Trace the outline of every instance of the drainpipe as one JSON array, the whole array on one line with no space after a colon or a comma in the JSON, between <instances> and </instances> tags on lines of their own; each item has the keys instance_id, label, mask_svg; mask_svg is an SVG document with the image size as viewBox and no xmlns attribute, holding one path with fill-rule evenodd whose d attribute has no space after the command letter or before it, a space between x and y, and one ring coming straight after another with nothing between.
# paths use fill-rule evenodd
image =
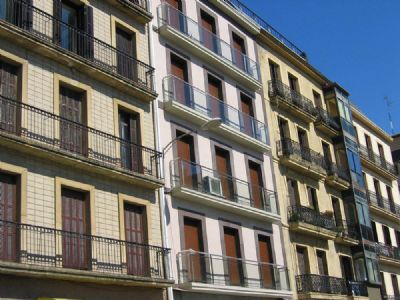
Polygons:
<instances>
[{"instance_id":1,"label":"drainpipe","mask_svg":"<svg viewBox=\"0 0 400 300\"><path fill-rule=\"evenodd\" d=\"M162 243L164 248L170 248L165 215L165 208L166 208L164 192L164 186L158 189L159 206L161 226ZM160 129L158 108L159 106L159 98L158 98L152 102L153 116L153 125L155 133L155 147L158 152L161 152L161 148ZM153 27L154 17L156 17L156 11L153 15L153 19L148 24L148 29L149 35L148 44L150 55L149 60L150 66L154 67L154 59L153 36L154 38ZM165 179L164 164L164 157L161 157L159 167L160 177ZM170 253L168 257L167 269L168 273L172 275L172 258ZM167 287L167 300L173 300L173 291L172 287ZM151 0L147 0L147 4L150 12L152 8ZM156 78L154 74L153 83L154 91L157 88L156 83Z\"/></svg>"}]
</instances>

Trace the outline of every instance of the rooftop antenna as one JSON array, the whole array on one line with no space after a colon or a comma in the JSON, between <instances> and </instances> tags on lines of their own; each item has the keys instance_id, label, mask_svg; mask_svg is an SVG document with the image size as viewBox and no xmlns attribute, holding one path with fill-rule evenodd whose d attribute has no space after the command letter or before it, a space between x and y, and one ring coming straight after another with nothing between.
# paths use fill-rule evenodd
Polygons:
<instances>
[{"instance_id":1,"label":"rooftop antenna","mask_svg":"<svg viewBox=\"0 0 400 300\"><path fill-rule=\"evenodd\" d=\"M393 103L393 102L389 100L388 96L386 96L385 95L384 100L386 103L387 108L388 112L388 117L390 126L391 134L392 135L394 135L394 127L391 114L391 107Z\"/></svg>"}]
</instances>

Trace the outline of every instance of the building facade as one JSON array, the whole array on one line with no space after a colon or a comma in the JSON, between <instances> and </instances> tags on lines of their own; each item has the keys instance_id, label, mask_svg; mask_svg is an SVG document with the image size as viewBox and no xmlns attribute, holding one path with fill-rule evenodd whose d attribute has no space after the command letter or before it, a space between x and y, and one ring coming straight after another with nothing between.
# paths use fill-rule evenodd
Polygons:
<instances>
[{"instance_id":1,"label":"building facade","mask_svg":"<svg viewBox=\"0 0 400 300\"><path fill-rule=\"evenodd\" d=\"M160 173L161 153L155 150L154 121L152 102L157 96L153 84L154 69L150 66L149 43L149 23L152 17L145 1L49 0L5 0L0 3L0 255L1 298L10 299L66 298L83 299L132 299L132 294L140 298L164 299L167 287L172 285L168 272L168 250L162 247L159 201L156 191L162 184Z\"/></svg>"},{"instance_id":2,"label":"building facade","mask_svg":"<svg viewBox=\"0 0 400 300\"><path fill-rule=\"evenodd\" d=\"M400 295L400 268L400 198L398 184L398 176L392 159L391 146L394 142L394 139L366 117L357 107L353 106L352 111L354 128L357 133L364 179L366 188L374 239L376 243L375 250L378 257L380 270L381 291L382 299L399 299Z\"/></svg>"},{"instance_id":3,"label":"building facade","mask_svg":"<svg viewBox=\"0 0 400 300\"><path fill-rule=\"evenodd\" d=\"M291 298L287 277L287 271L282 244L280 217L272 171L271 154L263 100L260 92L261 80L255 41L252 37L259 29L227 1L168 0L164 1L153 1L153 8L157 13L156 32L154 36L154 51L156 55L156 79L159 96L160 143L164 153L166 217L168 239L172 254L172 269L175 280L174 299L260 299Z\"/></svg>"}]
</instances>

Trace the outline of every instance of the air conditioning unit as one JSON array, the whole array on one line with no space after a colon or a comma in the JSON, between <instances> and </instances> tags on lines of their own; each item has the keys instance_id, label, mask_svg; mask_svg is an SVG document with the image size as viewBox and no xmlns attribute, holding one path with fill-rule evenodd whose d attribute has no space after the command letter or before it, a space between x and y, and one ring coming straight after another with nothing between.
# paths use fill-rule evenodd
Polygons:
<instances>
[{"instance_id":1,"label":"air conditioning unit","mask_svg":"<svg viewBox=\"0 0 400 300\"><path fill-rule=\"evenodd\" d=\"M223 195L222 190L221 182L219 178L215 178L210 176L206 176L205 178L204 176L203 183L205 188L207 192L214 195L221 196Z\"/></svg>"}]
</instances>

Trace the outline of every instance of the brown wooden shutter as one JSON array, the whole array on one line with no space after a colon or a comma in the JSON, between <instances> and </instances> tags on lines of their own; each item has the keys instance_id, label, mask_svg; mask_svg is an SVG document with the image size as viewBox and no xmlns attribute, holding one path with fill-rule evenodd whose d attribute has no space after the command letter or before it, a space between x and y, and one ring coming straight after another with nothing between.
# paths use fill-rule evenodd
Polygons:
<instances>
[{"instance_id":1,"label":"brown wooden shutter","mask_svg":"<svg viewBox=\"0 0 400 300\"><path fill-rule=\"evenodd\" d=\"M62 0L53 0L53 15L55 19L53 21L53 42L57 44L60 44L61 42L61 23L60 23L62 19Z\"/></svg>"},{"instance_id":2,"label":"brown wooden shutter","mask_svg":"<svg viewBox=\"0 0 400 300\"><path fill-rule=\"evenodd\" d=\"M203 238L202 233L201 221L190 218L184 217L184 230L185 250L191 249L197 252L204 252ZM188 274L191 280L198 282L203 282L205 279L205 265L204 254L196 253L190 253L190 260L188 263Z\"/></svg>"},{"instance_id":3,"label":"brown wooden shutter","mask_svg":"<svg viewBox=\"0 0 400 300\"><path fill-rule=\"evenodd\" d=\"M179 172L181 183L184 187L193 188L197 187L197 171L195 163L195 159L194 142L192 136L186 136L181 138L177 142L177 149L178 157L181 161L181 165L179 169ZM176 131L176 136L178 137L184 134L184 133L180 131Z\"/></svg>"},{"instance_id":4,"label":"brown wooden shutter","mask_svg":"<svg viewBox=\"0 0 400 300\"><path fill-rule=\"evenodd\" d=\"M146 211L145 207L125 203L124 206L125 232L125 239L127 243L126 247L127 263L127 268L128 274L133 275L146 277L150 275L149 248L145 245L148 243L147 230Z\"/></svg>"},{"instance_id":5,"label":"brown wooden shutter","mask_svg":"<svg viewBox=\"0 0 400 300\"><path fill-rule=\"evenodd\" d=\"M243 128L244 133L245 133L250 136L255 137L255 130L254 117L253 102L251 98L242 93L241 93L240 97L241 103L241 111L243 112L241 121L241 125Z\"/></svg>"},{"instance_id":6,"label":"brown wooden shutter","mask_svg":"<svg viewBox=\"0 0 400 300\"><path fill-rule=\"evenodd\" d=\"M143 173L144 169L143 168L143 160L142 156L143 156L142 148L140 147L141 143L141 138L140 119L140 115L138 114L131 113L129 117L130 127L130 140L132 144L131 147L132 160L133 164L132 167L134 171L139 173Z\"/></svg>"},{"instance_id":7,"label":"brown wooden shutter","mask_svg":"<svg viewBox=\"0 0 400 300\"><path fill-rule=\"evenodd\" d=\"M234 258L241 258L240 244L238 231L235 229L227 227L224 227L224 240L225 246L226 262L228 269L228 273L229 285L243 285L243 268L242 263Z\"/></svg>"},{"instance_id":8,"label":"brown wooden shutter","mask_svg":"<svg viewBox=\"0 0 400 300\"><path fill-rule=\"evenodd\" d=\"M243 70L245 70L246 63L245 58L246 51L245 49L244 40L240 37L237 35L233 33L232 35L233 49L234 49L233 54L235 65L239 68Z\"/></svg>"},{"instance_id":9,"label":"brown wooden shutter","mask_svg":"<svg viewBox=\"0 0 400 300\"><path fill-rule=\"evenodd\" d=\"M208 94L213 96L209 98L209 104L208 102L210 113L212 118L219 118L224 119L224 106L223 99L222 84L221 80L218 79L213 76L209 75L208 76Z\"/></svg>"},{"instance_id":10,"label":"brown wooden shutter","mask_svg":"<svg viewBox=\"0 0 400 300\"><path fill-rule=\"evenodd\" d=\"M399 283L397 278L397 274L391 274L391 277L393 289L394 295L395 297L399 297L400 295L399 287Z\"/></svg>"},{"instance_id":11,"label":"brown wooden shutter","mask_svg":"<svg viewBox=\"0 0 400 300\"><path fill-rule=\"evenodd\" d=\"M134 46L135 42L135 38L133 34L122 29L118 27L116 29L116 47L118 51L117 54L117 72L121 75L130 79L135 80L137 79L137 66L136 62L131 57L135 57L135 48Z\"/></svg>"},{"instance_id":12,"label":"brown wooden shutter","mask_svg":"<svg viewBox=\"0 0 400 300\"><path fill-rule=\"evenodd\" d=\"M5 62L0 61L0 130L2 130L16 134L19 134L20 124L20 115L21 111L19 106L11 101L10 100L18 101L20 96L19 89L19 68Z\"/></svg>"},{"instance_id":13,"label":"brown wooden shutter","mask_svg":"<svg viewBox=\"0 0 400 300\"><path fill-rule=\"evenodd\" d=\"M296 248L298 266L299 270L299 274L307 274L309 271L308 261L307 252L306 248L298 246Z\"/></svg>"},{"instance_id":14,"label":"brown wooden shutter","mask_svg":"<svg viewBox=\"0 0 400 300\"><path fill-rule=\"evenodd\" d=\"M326 255L325 251L323 251L317 250L316 255L317 253L317 260L319 272L320 275L328 275L327 263L326 259Z\"/></svg>"},{"instance_id":15,"label":"brown wooden shutter","mask_svg":"<svg viewBox=\"0 0 400 300\"><path fill-rule=\"evenodd\" d=\"M86 194L78 191L62 188L62 230L70 233L63 233L63 267L78 269L88 269L88 263L90 255L90 238L84 234L88 234L89 222L89 207L86 202Z\"/></svg>"},{"instance_id":16,"label":"brown wooden shutter","mask_svg":"<svg viewBox=\"0 0 400 300\"><path fill-rule=\"evenodd\" d=\"M180 58L175 55L171 54L171 74L179 79L174 79L174 84L175 100L183 104L187 105L190 100L189 93L187 85L188 79L188 73L187 62L183 59Z\"/></svg>"},{"instance_id":17,"label":"brown wooden shutter","mask_svg":"<svg viewBox=\"0 0 400 300\"><path fill-rule=\"evenodd\" d=\"M227 151L218 147L215 147L216 163L217 170L220 175L221 184L224 197L230 200L235 200L234 192L234 188L233 181L231 176L230 153Z\"/></svg>"},{"instance_id":18,"label":"brown wooden shutter","mask_svg":"<svg viewBox=\"0 0 400 300\"><path fill-rule=\"evenodd\" d=\"M261 166L258 164L251 161L249 161L248 164L250 176L250 186L252 205L253 206L260 209L263 209L265 204L268 204L263 200L267 200L264 197L263 182L262 177Z\"/></svg>"},{"instance_id":19,"label":"brown wooden shutter","mask_svg":"<svg viewBox=\"0 0 400 300\"><path fill-rule=\"evenodd\" d=\"M83 5L80 9L81 21L82 27L80 28L85 34L80 35L79 40L80 44L78 48L80 52L80 55L88 59L92 59L94 55L94 44L92 38L94 34L93 21L93 9L91 6Z\"/></svg>"},{"instance_id":20,"label":"brown wooden shutter","mask_svg":"<svg viewBox=\"0 0 400 300\"><path fill-rule=\"evenodd\" d=\"M216 29L215 22L214 18L205 12L201 10L201 25L203 29L201 30L202 34L202 41L205 47L206 47L212 51L215 51L215 39L214 34L216 33Z\"/></svg>"},{"instance_id":21,"label":"brown wooden shutter","mask_svg":"<svg viewBox=\"0 0 400 300\"><path fill-rule=\"evenodd\" d=\"M263 288L274 288L275 286L274 274L273 257L271 244L270 237L261 235L258 235L258 244L259 248L260 266L261 283Z\"/></svg>"}]
</instances>

